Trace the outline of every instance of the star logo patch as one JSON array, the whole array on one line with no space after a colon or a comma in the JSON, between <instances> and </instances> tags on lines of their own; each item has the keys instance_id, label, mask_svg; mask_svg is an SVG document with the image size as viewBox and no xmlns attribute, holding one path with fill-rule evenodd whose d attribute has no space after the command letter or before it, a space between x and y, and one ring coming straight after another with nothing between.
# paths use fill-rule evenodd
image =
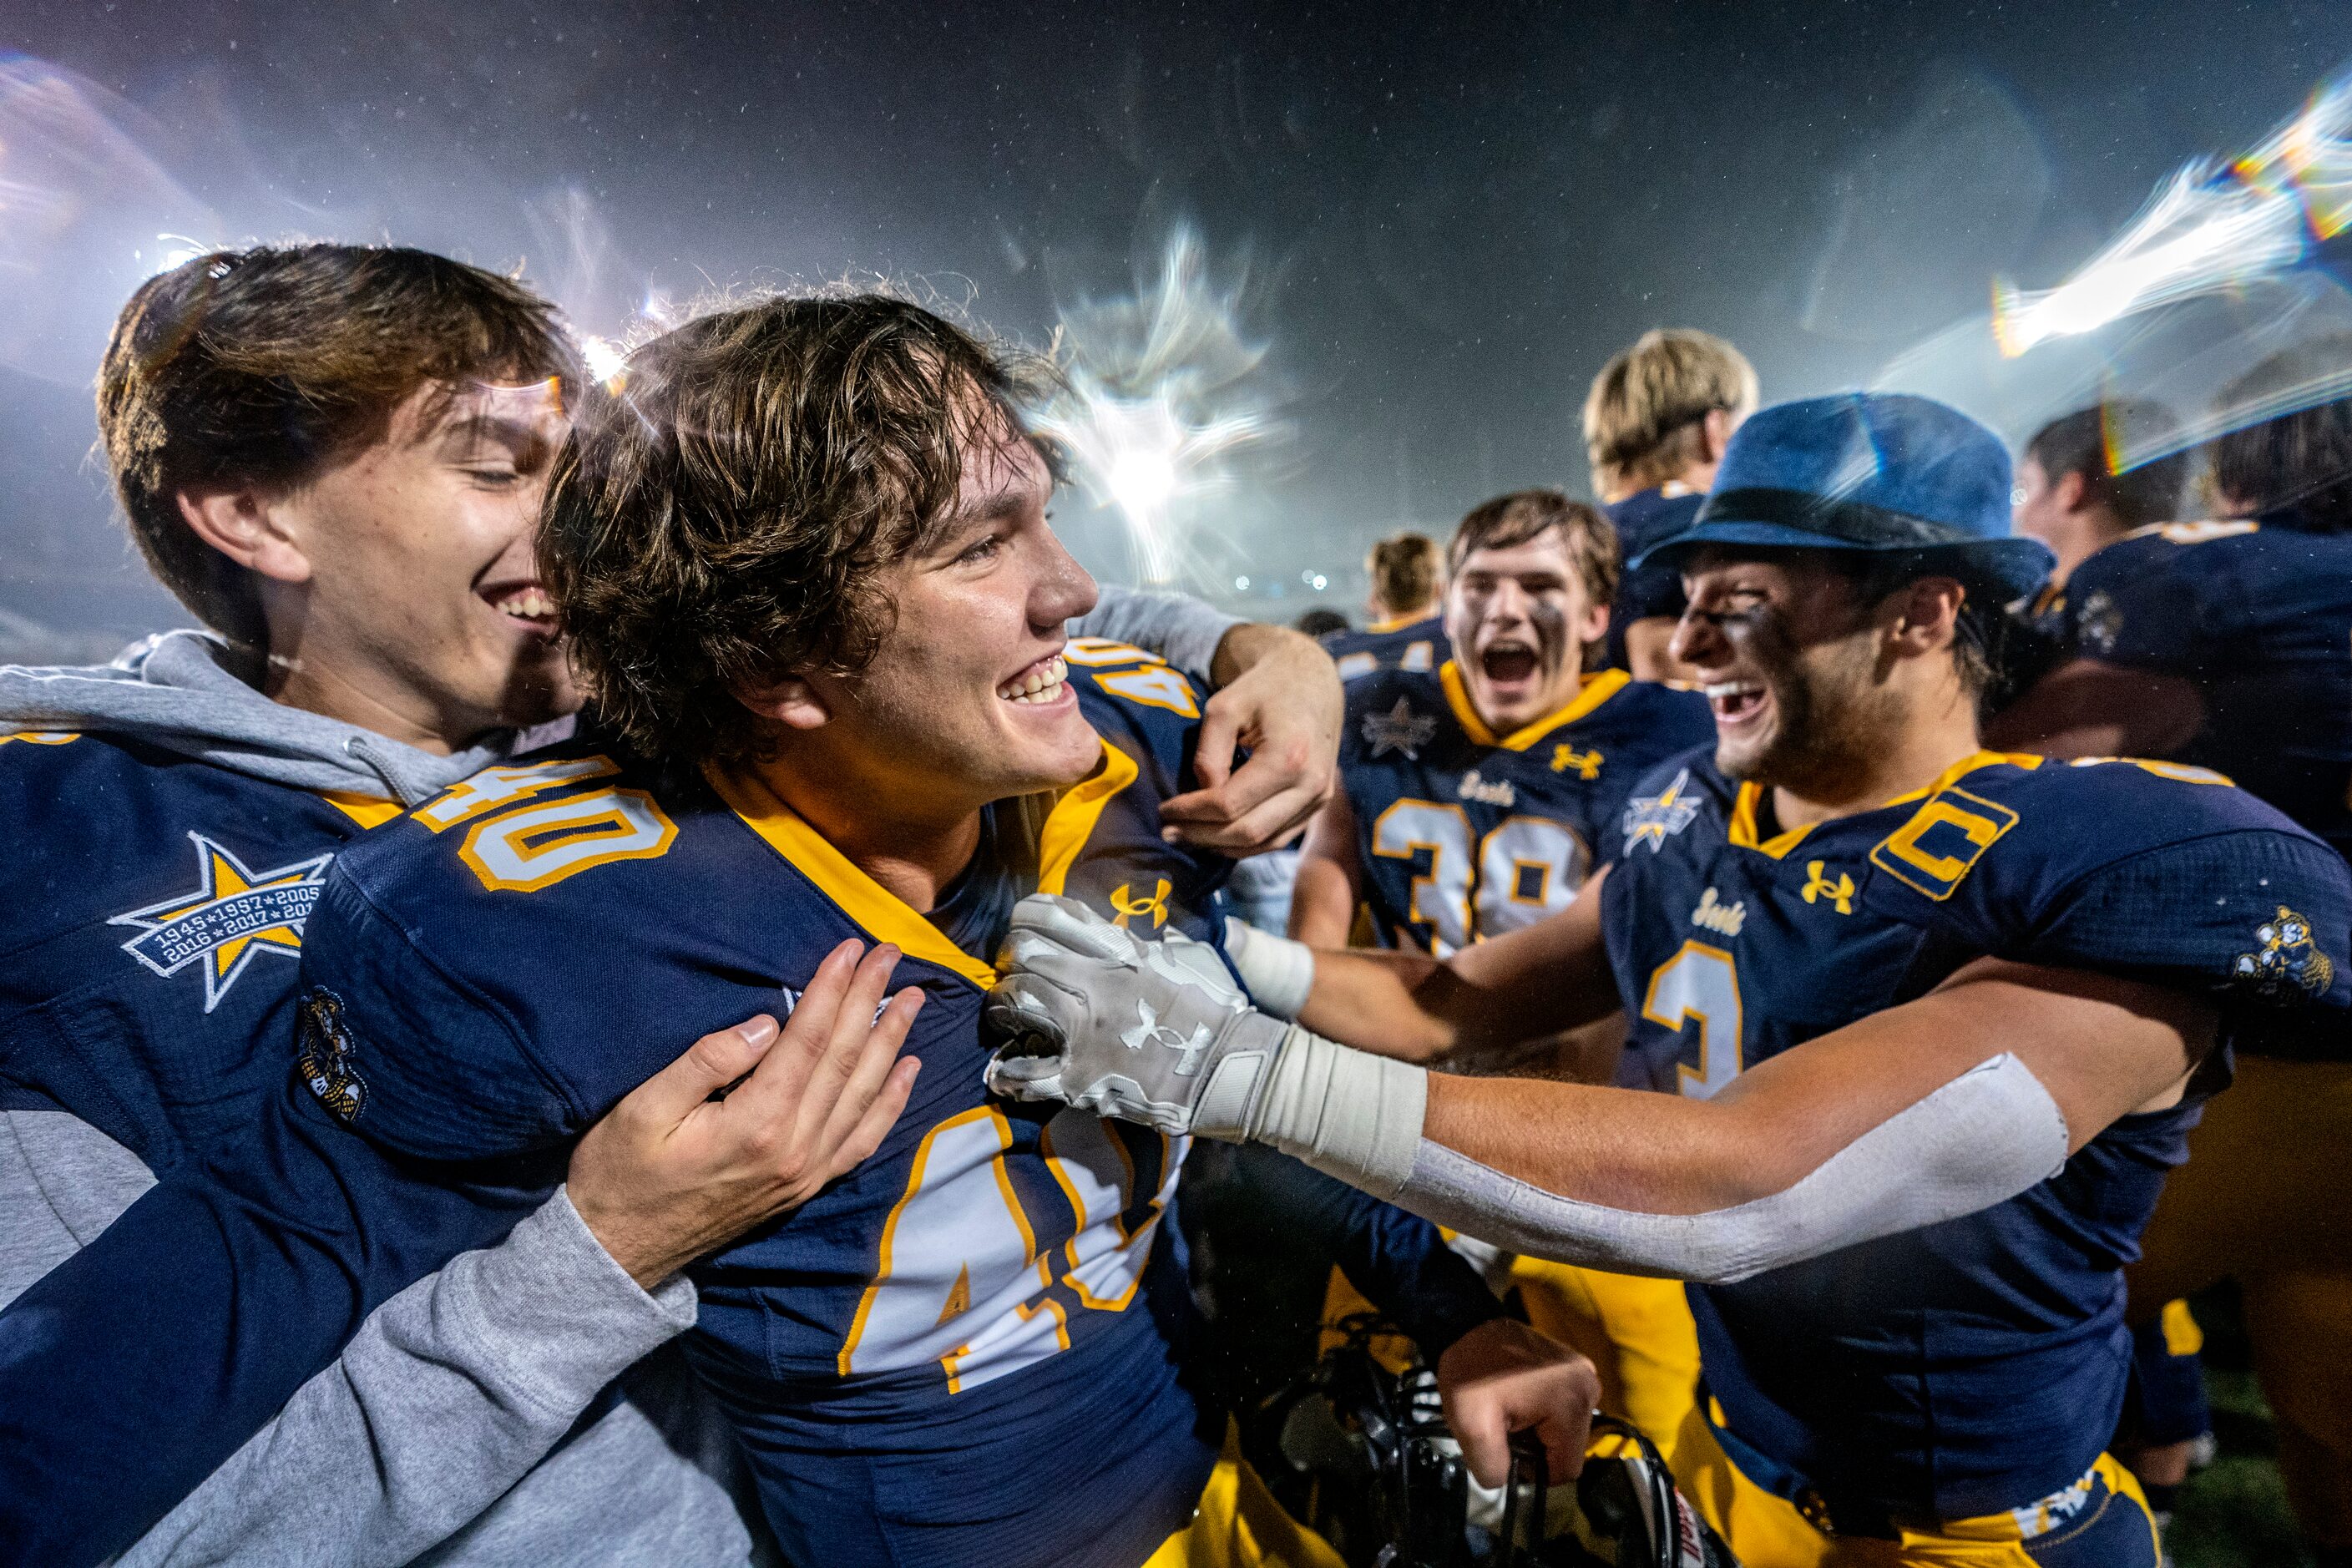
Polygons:
<instances>
[{"instance_id":1,"label":"star logo patch","mask_svg":"<svg viewBox=\"0 0 2352 1568\"><path fill-rule=\"evenodd\" d=\"M157 974L168 978L192 964L201 964L205 982L205 1013L211 1013L259 952L298 957L304 921L318 900L332 851L261 873L249 870L235 855L201 834L190 832L198 860L198 888L110 919L110 924L137 927L141 934L122 943L123 950Z\"/></svg>"},{"instance_id":2,"label":"star logo patch","mask_svg":"<svg viewBox=\"0 0 2352 1568\"><path fill-rule=\"evenodd\" d=\"M1688 783L1688 769L1682 769L1657 796L1633 798L1622 816L1625 853L1646 842L1654 853L1661 851L1664 838L1684 831L1698 813L1698 803L1684 797Z\"/></svg>"},{"instance_id":3,"label":"star logo patch","mask_svg":"<svg viewBox=\"0 0 2352 1568\"><path fill-rule=\"evenodd\" d=\"M1419 749L1433 739L1438 726L1434 718L1417 713L1405 698L1400 697L1388 713L1368 713L1361 723L1361 732L1375 760L1391 752L1402 752L1408 759L1417 761Z\"/></svg>"}]
</instances>

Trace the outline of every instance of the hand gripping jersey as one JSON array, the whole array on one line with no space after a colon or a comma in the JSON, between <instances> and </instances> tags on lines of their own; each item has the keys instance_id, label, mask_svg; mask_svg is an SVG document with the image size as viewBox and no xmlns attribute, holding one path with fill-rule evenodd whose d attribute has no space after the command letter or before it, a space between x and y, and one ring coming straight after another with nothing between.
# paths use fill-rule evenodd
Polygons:
<instances>
[{"instance_id":1,"label":"hand gripping jersey","mask_svg":"<svg viewBox=\"0 0 2352 1568\"><path fill-rule=\"evenodd\" d=\"M1335 660L1342 680L1350 682L1381 670L1399 668L1426 672L1451 657L1450 643L1444 629L1442 615L1434 611L1417 618L1378 621L1363 629L1332 632L1319 640Z\"/></svg>"},{"instance_id":2,"label":"hand gripping jersey","mask_svg":"<svg viewBox=\"0 0 2352 1568\"><path fill-rule=\"evenodd\" d=\"M992 952L1016 898L1041 884L1087 899L1132 929L1214 935L1201 913L1225 864L1160 842L1157 802L1181 787L1199 704L1185 677L1130 647L1077 642L1069 652L1081 707L1107 741L1099 769L1042 813L1013 801L991 810L982 852L928 920L880 889L750 774L680 781L638 774L587 743L482 773L384 828L338 866L307 931L294 1096L206 1181L167 1182L26 1297L37 1315L0 1366L0 1474L35 1477L25 1510L0 1500L0 1540L62 1495L77 1505L112 1462L102 1420L18 1394L81 1383L136 1390L143 1476L207 1443L234 1443L336 1349L368 1305L458 1251L494 1239L560 1180L570 1142L698 1035L791 1005L822 958L846 936L902 944L897 980L929 993L908 1047L926 1061L913 1101L876 1156L802 1208L695 1266L702 1310L688 1352L738 1426L769 1516L795 1562L1134 1566L1192 1516L1216 1448L1176 1370L1185 1274L1168 1209L1184 1148L1149 1131L990 1100L978 1020ZM1357 1268L1441 1343L1500 1310L1430 1226L1367 1200L1359 1212ZM165 1342L129 1328L158 1312L176 1326Z\"/></svg>"},{"instance_id":3,"label":"hand gripping jersey","mask_svg":"<svg viewBox=\"0 0 2352 1568\"><path fill-rule=\"evenodd\" d=\"M1712 720L1704 699L1610 671L1590 677L1570 704L1508 736L1495 736L1470 704L1457 667L1450 660L1434 672L1390 671L1350 684L1340 752L1341 782L1357 819L1357 853L1374 927L1383 943L1446 954L1475 940L1517 929L1566 907L1594 867L1615 859L1622 811L1630 788L1657 762L1712 738Z\"/></svg>"},{"instance_id":4,"label":"hand gripping jersey","mask_svg":"<svg viewBox=\"0 0 2352 1568\"><path fill-rule=\"evenodd\" d=\"M0 888L0 938L9 956L0 970L0 1109L66 1110L122 1144L156 1173L243 1135L281 1079L303 931L334 857L362 831L397 814L387 802L321 795L248 777L118 735L30 731L0 738L0 797L17 846Z\"/></svg>"},{"instance_id":5,"label":"hand gripping jersey","mask_svg":"<svg viewBox=\"0 0 2352 1568\"><path fill-rule=\"evenodd\" d=\"M2063 763L1977 752L1922 792L1807 829L1771 833L1758 786L1730 784L1702 752L1660 765L1625 808L1623 854L1602 894L1610 959L1654 1088L1710 1096L1756 1062L1922 994L1979 955L2112 973L2181 987L2217 1004L2225 1048L2344 1020L2352 879L2340 859L2274 811L2203 769L2132 761ZM2039 1186L1980 1214L1845 1249L1727 1287L1690 1288L1706 1384L1742 1468L1793 1496L1812 1489L1848 1529L1983 1515L2053 1493L2082 1476L2114 1432L2130 1361L2121 1274L2210 1083L2226 1076L2220 1054L2181 1107L2119 1119Z\"/></svg>"},{"instance_id":6,"label":"hand gripping jersey","mask_svg":"<svg viewBox=\"0 0 2352 1568\"><path fill-rule=\"evenodd\" d=\"M2206 723L2170 760L2219 769L2342 851L2352 851L2352 535L2313 532L2284 513L2256 520L2153 524L2094 553L2078 566L2065 585L2064 606L2073 653L2102 662L2185 678L2198 685L2207 709Z\"/></svg>"}]
</instances>

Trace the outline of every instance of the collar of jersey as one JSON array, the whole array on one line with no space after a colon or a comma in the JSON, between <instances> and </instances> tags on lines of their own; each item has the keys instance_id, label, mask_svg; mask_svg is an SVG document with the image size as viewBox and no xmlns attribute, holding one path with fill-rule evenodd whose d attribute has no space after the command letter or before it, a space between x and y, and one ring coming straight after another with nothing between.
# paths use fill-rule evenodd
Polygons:
<instances>
[{"instance_id":1,"label":"collar of jersey","mask_svg":"<svg viewBox=\"0 0 2352 1568\"><path fill-rule=\"evenodd\" d=\"M855 922L877 941L895 943L905 952L957 973L985 990L995 984L997 974L989 963L964 952L919 912L867 875L780 798L761 774L750 770L731 772L713 768L706 775L721 798L751 830L808 878ZM1139 776L1136 762L1106 742L1097 770L1055 798L1040 835L1040 891L1058 893L1108 802Z\"/></svg>"},{"instance_id":2,"label":"collar of jersey","mask_svg":"<svg viewBox=\"0 0 2352 1568\"><path fill-rule=\"evenodd\" d=\"M1728 841L1734 846L1755 850L1775 859L1782 858L1822 823L1784 830L1769 840L1759 841L1758 811L1764 787L1751 781L1738 784L1730 810L1727 830ZM1894 796L1869 810L1874 811L1924 800L1972 772L1992 765L2006 764L2030 770L2040 766L2042 759L2037 755L1979 751L1953 764L1926 786Z\"/></svg>"},{"instance_id":3,"label":"collar of jersey","mask_svg":"<svg viewBox=\"0 0 2352 1568\"><path fill-rule=\"evenodd\" d=\"M1472 705L1456 661L1449 658L1438 670L1441 685L1449 705L1462 728L1475 745L1516 752L1524 752L1554 730L1586 716L1622 689L1631 679L1627 671L1613 668L1585 676L1577 697L1561 708L1498 740Z\"/></svg>"},{"instance_id":4,"label":"collar of jersey","mask_svg":"<svg viewBox=\"0 0 2352 1568\"><path fill-rule=\"evenodd\" d=\"M1380 619L1370 624L1363 629L1368 635L1385 635L1435 620L1439 617L1440 611L1433 609L1420 615Z\"/></svg>"}]
</instances>

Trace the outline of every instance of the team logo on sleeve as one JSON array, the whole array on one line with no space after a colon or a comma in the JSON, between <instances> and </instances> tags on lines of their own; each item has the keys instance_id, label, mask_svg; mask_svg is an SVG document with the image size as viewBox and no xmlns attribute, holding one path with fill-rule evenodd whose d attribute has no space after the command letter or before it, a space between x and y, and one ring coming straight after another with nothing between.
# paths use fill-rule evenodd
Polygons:
<instances>
[{"instance_id":1,"label":"team logo on sleeve","mask_svg":"<svg viewBox=\"0 0 2352 1568\"><path fill-rule=\"evenodd\" d=\"M352 1066L353 1049L341 1000L331 992L320 986L305 995L298 1010L298 1055L296 1068L304 1083L335 1119L348 1125L356 1120L363 1107L367 1089Z\"/></svg>"},{"instance_id":2,"label":"team logo on sleeve","mask_svg":"<svg viewBox=\"0 0 2352 1568\"><path fill-rule=\"evenodd\" d=\"M1665 837L1684 832L1697 814L1698 803L1687 797L1689 773L1687 768L1678 771L1666 788L1655 796L1633 798L1624 810L1623 835L1626 854L1645 841L1654 853L1660 851Z\"/></svg>"},{"instance_id":3,"label":"team logo on sleeve","mask_svg":"<svg viewBox=\"0 0 2352 1568\"><path fill-rule=\"evenodd\" d=\"M2240 954L2233 964L2234 976L2266 996L2285 997L2298 994L2315 994L2327 991L2334 976L2332 961L2314 945L2310 921L2286 907L2278 905L2274 917L2255 929L2258 950Z\"/></svg>"},{"instance_id":4,"label":"team logo on sleeve","mask_svg":"<svg viewBox=\"0 0 2352 1568\"><path fill-rule=\"evenodd\" d=\"M1375 760L1391 752L1401 752L1409 760L1417 760L1419 749L1433 741L1438 726L1434 718L1415 712L1406 698L1400 697L1392 709L1386 713L1369 713L1362 721L1361 732Z\"/></svg>"},{"instance_id":5,"label":"team logo on sleeve","mask_svg":"<svg viewBox=\"0 0 2352 1568\"><path fill-rule=\"evenodd\" d=\"M168 977L193 964L201 964L205 984L205 1012L211 1013L259 952L290 958L299 956L304 922L319 898L332 852L260 872L250 871L234 854L199 833L190 832L198 861L198 888L111 918L108 923L136 927L142 933L121 945L156 974Z\"/></svg>"}]
</instances>

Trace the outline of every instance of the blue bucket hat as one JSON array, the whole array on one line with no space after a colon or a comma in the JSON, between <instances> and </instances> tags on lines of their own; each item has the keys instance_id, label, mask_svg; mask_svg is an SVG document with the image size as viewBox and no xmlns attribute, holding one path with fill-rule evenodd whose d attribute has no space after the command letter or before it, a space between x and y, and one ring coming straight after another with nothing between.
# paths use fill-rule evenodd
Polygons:
<instances>
[{"instance_id":1,"label":"blue bucket hat","mask_svg":"<svg viewBox=\"0 0 2352 1568\"><path fill-rule=\"evenodd\" d=\"M1991 431L1947 405L1909 395L1862 393L1788 402L1759 410L1742 425L1729 442L1709 496L1689 525L1659 541L1630 564L1672 566L1693 547L1710 544L1900 552L1995 592L2003 603L2031 594L2053 569L2054 555L2038 541L2011 535L2011 465L2006 447Z\"/></svg>"}]
</instances>

